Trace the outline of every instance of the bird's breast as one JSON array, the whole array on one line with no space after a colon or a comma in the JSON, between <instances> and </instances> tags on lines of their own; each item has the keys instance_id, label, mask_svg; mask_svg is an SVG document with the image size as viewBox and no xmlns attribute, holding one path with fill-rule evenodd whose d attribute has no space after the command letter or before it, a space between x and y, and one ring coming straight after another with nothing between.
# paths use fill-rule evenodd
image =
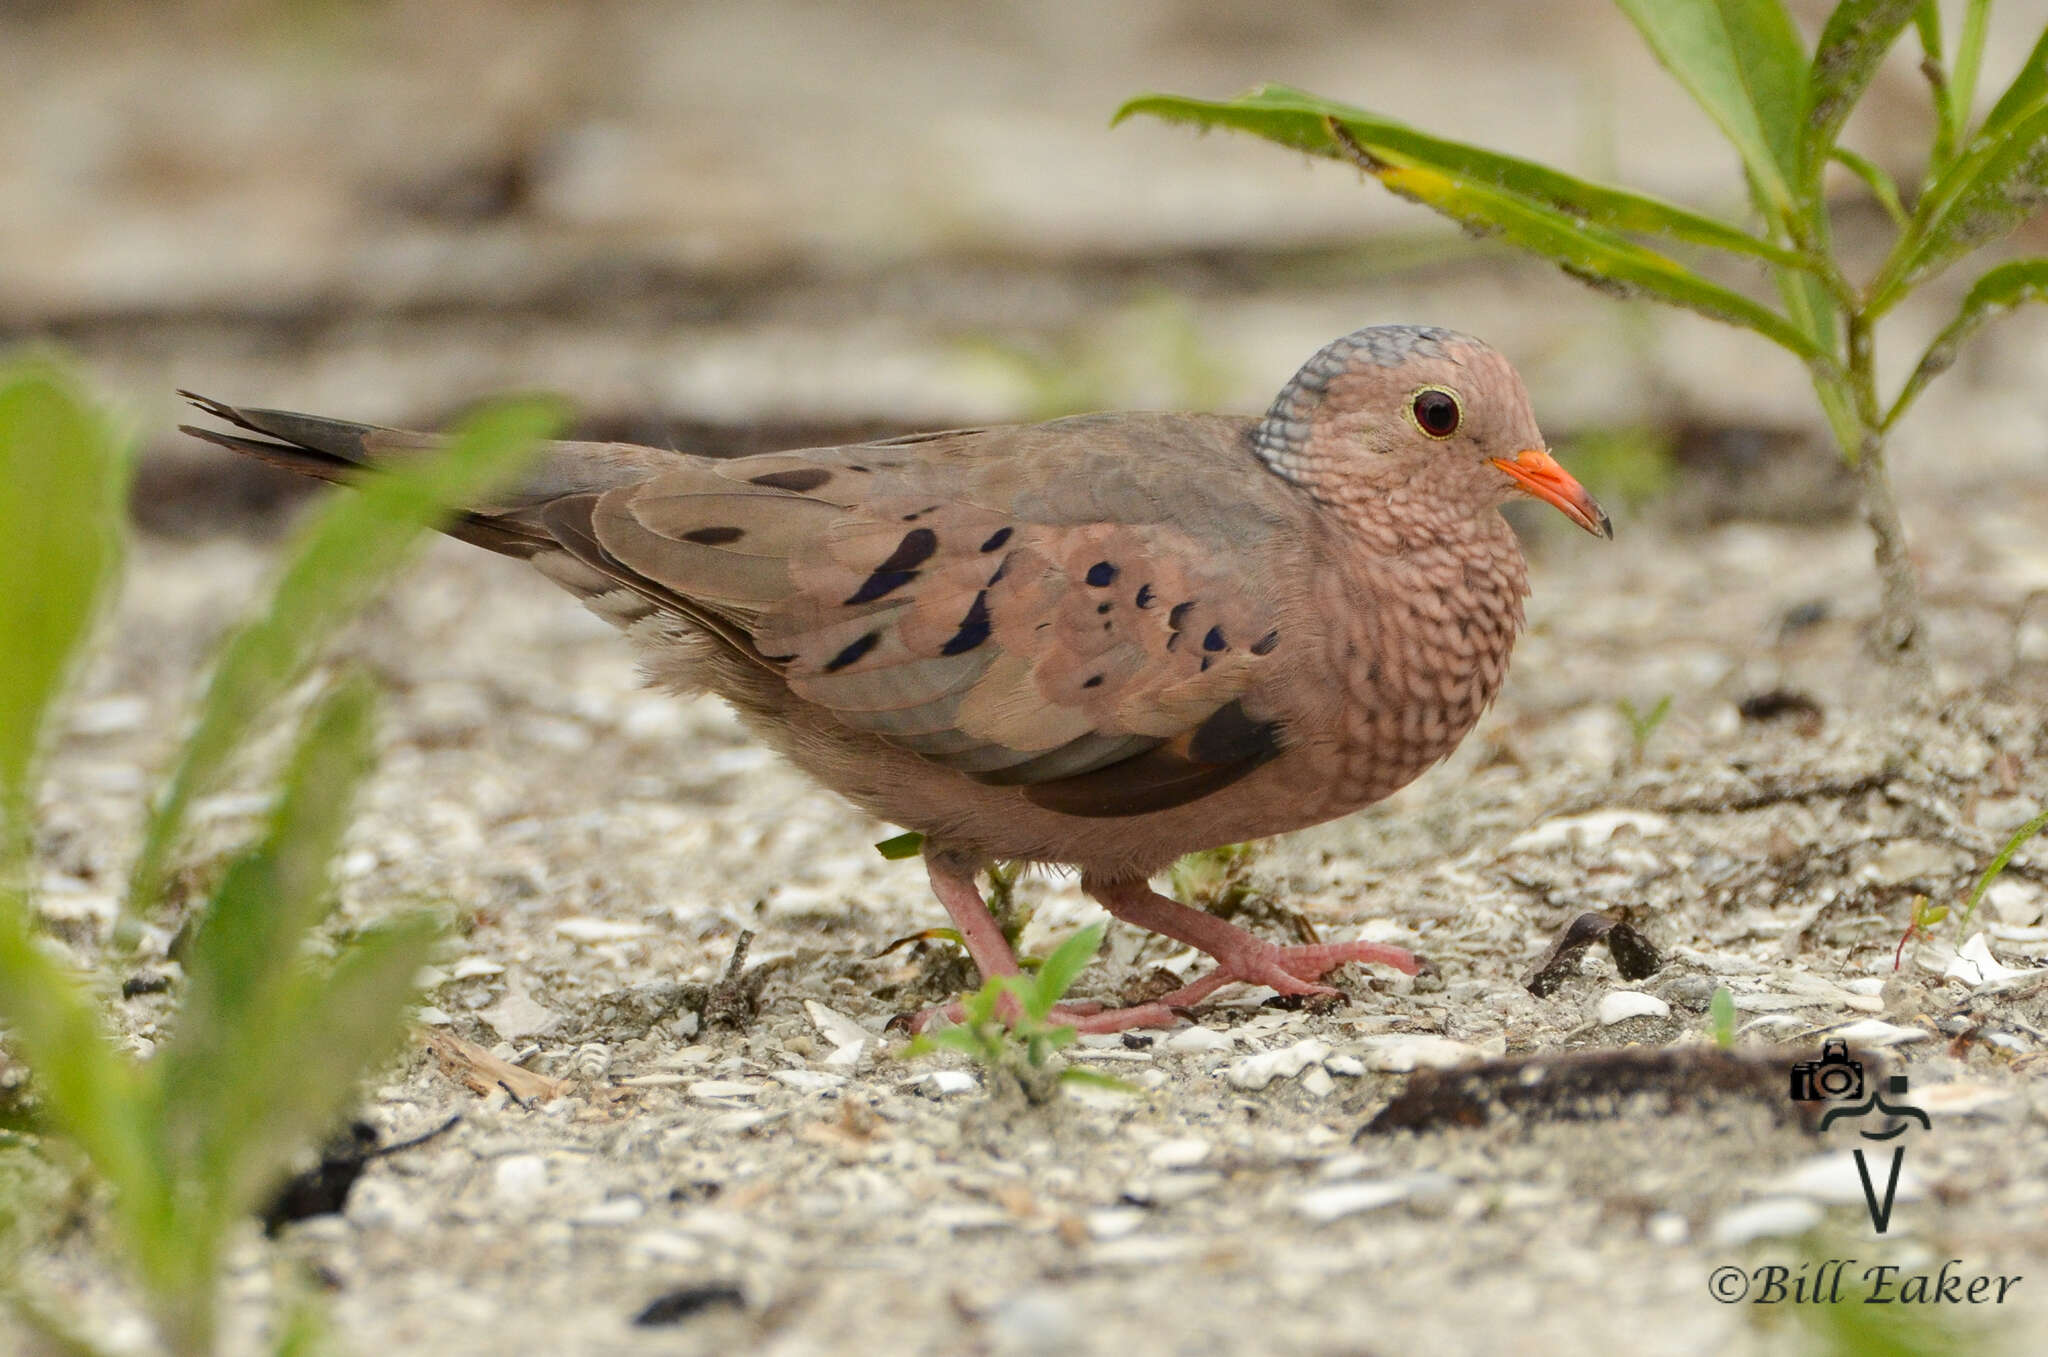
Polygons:
<instances>
[{"instance_id":1,"label":"bird's breast","mask_svg":"<svg viewBox=\"0 0 2048 1357\"><path fill-rule=\"evenodd\" d=\"M1527 571L1510 535L1506 541L1444 542L1398 556L1347 562L1318 574L1312 598L1326 640L1320 654L1302 657L1324 671L1293 687L1310 698L1287 724L1335 813L1373 803L1396 791L1456 748L1501 689L1515 637L1522 624Z\"/></svg>"}]
</instances>

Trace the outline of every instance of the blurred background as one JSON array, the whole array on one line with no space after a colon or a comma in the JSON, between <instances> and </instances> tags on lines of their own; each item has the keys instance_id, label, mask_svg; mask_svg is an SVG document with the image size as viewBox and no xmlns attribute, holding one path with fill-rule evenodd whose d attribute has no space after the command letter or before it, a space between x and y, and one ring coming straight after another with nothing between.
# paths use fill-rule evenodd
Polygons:
<instances>
[{"instance_id":1,"label":"blurred background","mask_svg":"<svg viewBox=\"0 0 2048 1357\"><path fill-rule=\"evenodd\" d=\"M1740 212L1739 171L1710 128L1605 0L1302 3L1066 0L686 3L681 0L180 0L150 5L11 0L0 22L0 342L50 341L75 356L141 425L148 455L136 500L146 528L188 536L263 517L294 486L175 436L175 388L391 423L430 426L492 392L544 389L573 397L583 431L718 452L1107 407L1261 408L1303 357L1329 338L1369 322L1436 322L1487 336L1522 367L1551 438L1577 450L1587 479L1627 504L1666 493L1686 517L1840 518L1853 508L1797 368L1756 338L1641 304L1619 305L1367 185L1349 167L1147 121L1108 125L1120 101L1146 89L1218 96L1276 80L1713 210ZM2024 317L1973 350L1906 430L1903 475L1926 470L1910 445L1965 399L1992 443L1974 450L1989 475L2037 462L2044 417L2022 394L2042 377L2040 321ZM1925 147L1924 94L1902 49L1853 125L1852 143L1904 172ZM2002 85L2048 4L2000 4L1983 88ZM1955 291L1935 287L1903 321L1908 334L1938 325ZM1850 205L1842 230L1878 235L1876 208ZM1827 6L1797 4L1810 27Z\"/></svg>"}]
</instances>

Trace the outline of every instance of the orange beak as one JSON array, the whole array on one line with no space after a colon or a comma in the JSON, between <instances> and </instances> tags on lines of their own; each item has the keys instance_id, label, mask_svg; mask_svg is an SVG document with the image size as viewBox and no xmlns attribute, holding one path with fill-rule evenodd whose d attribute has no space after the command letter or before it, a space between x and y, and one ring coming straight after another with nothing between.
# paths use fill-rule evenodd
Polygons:
<instances>
[{"instance_id":1,"label":"orange beak","mask_svg":"<svg viewBox=\"0 0 2048 1357\"><path fill-rule=\"evenodd\" d=\"M1514 459L1490 458L1491 463L1511 477L1528 493L1553 505L1589 533L1611 540L1613 533L1608 516L1583 486L1544 450L1532 448L1521 451Z\"/></svg>"}]
</instances>

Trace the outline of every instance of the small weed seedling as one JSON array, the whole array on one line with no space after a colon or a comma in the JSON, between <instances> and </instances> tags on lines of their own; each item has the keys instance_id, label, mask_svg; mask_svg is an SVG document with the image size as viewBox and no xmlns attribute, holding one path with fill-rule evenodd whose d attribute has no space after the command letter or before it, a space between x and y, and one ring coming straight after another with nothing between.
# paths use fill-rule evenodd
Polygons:
<instances>
[{"instance_id":1,"label":"small weed seedling","mask_svg":"<svg viewBox=\"0 0 2048 1357\"><path fill-rule=\"evenodd\" d=\"M1081 930L1056 947L1032 975L994 977L962 1000L962 1021L916 1037L904 1051L906 1059L944 1049L963 1053L994 1077L1008 1080L1032 1103L1046 1102L1060 1084L1086 1084L1130 1093L1131 1086L1097 1071L1057 1062L1057 1051L1073 1042L1077 1034L1072 1026L1048 1026L1051 1011L1100 948L1106 926L1098 923Z\"/></svg>"},{"instance_id":2,"label":"small weed seedling","mask_svg":"<svg viewBox=\"0 0 2048 1357\"><path fill-rule=\"evenodd\" d=\"M1639 710L1631 700L1625 697L1617 700L1616 708L1630 729L1633 764L1639 765L1643 762L1649 741L1668 716L1672 707L1673 695L1665 694L1645 712Z\"/></svg>"},{"instance_id":3,"label":"small weed seedling","mask_svg":"<svg viewBox=\"0 0 2048 1357\"><path fill-rule=\"evenodd\" d=\"M176 1013L150 1059L136 1059L106 1029L97 995L114 987L109 976L80 976L36 933L33 806L48 718L113 583L121 545L128 457L124 442L54 369L31 365L0 373L0 945L0 1016L9 1050L29 1067L31 1099L0 1148L0 1296L58 1352L95 1353L92 1337L45 1292L28 1227L81 1172L104 1189L108 1220L92 1233L134 1284L162 1350L183 1357L215 1352L221 1262L234 1235L278 1186L291 1155L325 1134L356 1093L356 1082L399 1044L416 975L440 929L421 911L363 930L324 957L313 943L335 900L331 868L372 755L372 689L361 677L334 681L303 720L260 841L236 855L195 920ZM170 781L154 801L126 904L124 939L140 936L139 920L162 914L193 800L221 787L231 761L310 670L320 644L388 580L444 504L463 500L515 473L554 418L534 405L504 407L475 419L445 453L334 499L310 526L263 613L228 639ZM270 1337L274 1352L303 1352L320 1337L313 1310L294 1299Z\"/></svg>"}]
</instances>

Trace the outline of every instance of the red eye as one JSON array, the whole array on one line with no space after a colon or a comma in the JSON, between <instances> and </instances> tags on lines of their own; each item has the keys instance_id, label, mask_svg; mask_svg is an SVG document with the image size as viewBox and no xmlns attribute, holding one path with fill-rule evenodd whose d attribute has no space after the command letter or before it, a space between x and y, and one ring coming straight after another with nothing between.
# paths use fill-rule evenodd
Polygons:
<instances>
[{"instance_id":1,"label":"red eye","mask_svg":"<svg viewBox=\"0 0 2048 1357\"><path fill-rule=\"evenodd\" d=\"M1460 408L1456 397L1447 391L1431 388L1417 393L1413 398L1412 413L1419 428L1430 437L1440 439L1447 438L1456 432L1460 421Z\"/></svg>"}]
</instances>

